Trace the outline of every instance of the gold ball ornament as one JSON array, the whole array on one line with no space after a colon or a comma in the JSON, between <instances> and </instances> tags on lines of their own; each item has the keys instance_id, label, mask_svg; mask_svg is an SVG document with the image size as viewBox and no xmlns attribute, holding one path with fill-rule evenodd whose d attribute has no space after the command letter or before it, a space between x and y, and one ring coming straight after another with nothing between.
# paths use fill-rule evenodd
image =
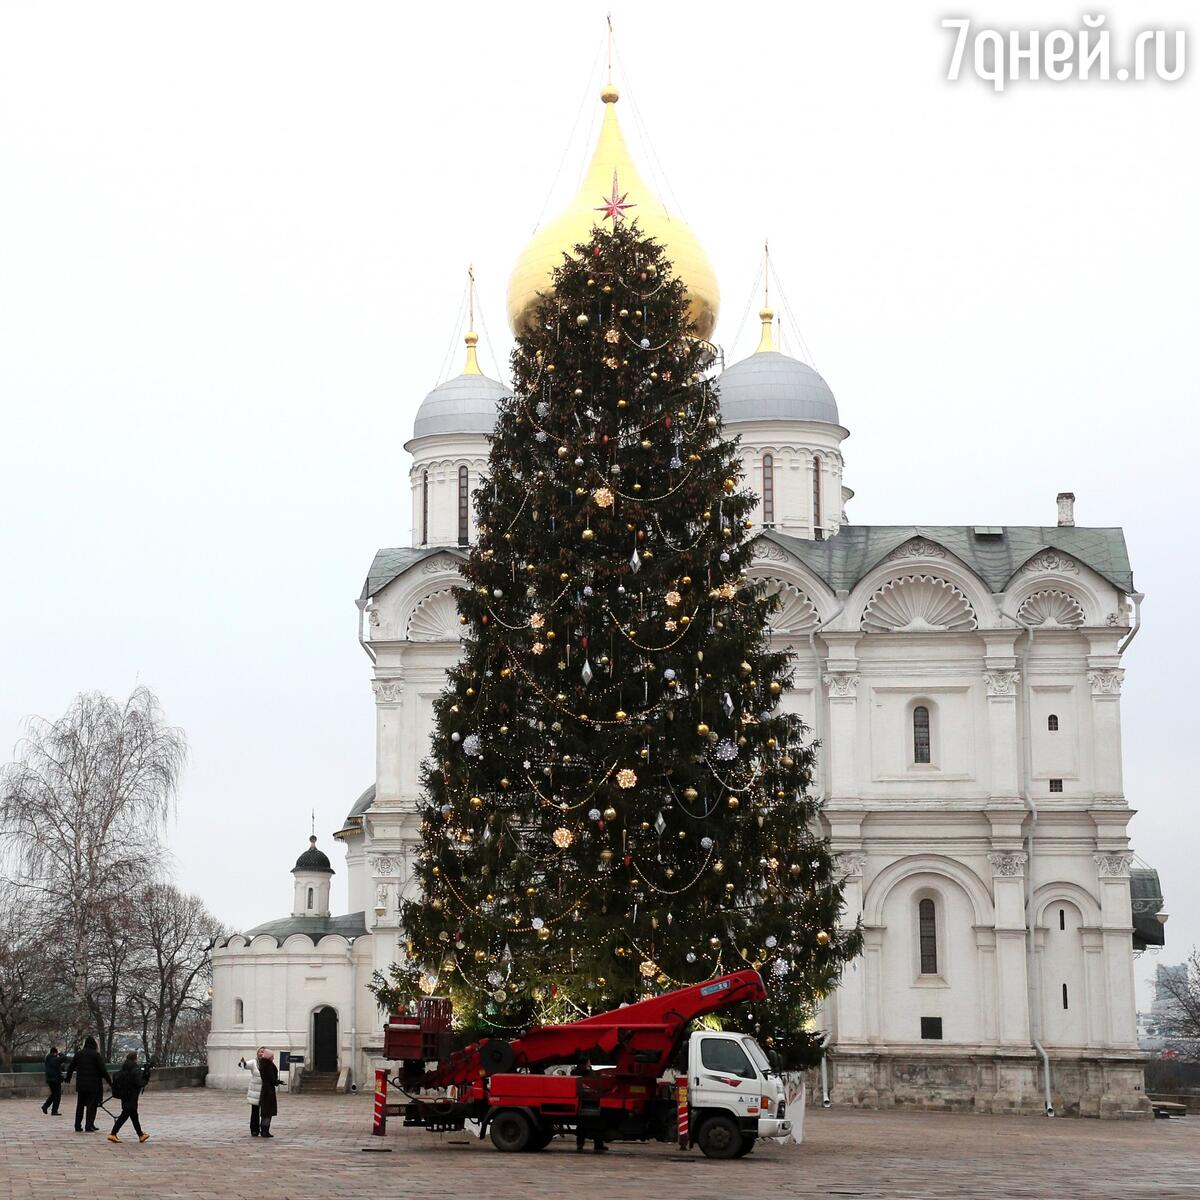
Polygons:
<instances>
[{"instance_id":1,"label":"gold ball ornament","mask_svg":"<svg viewBox=\"0 0 1200 1200\"><path fill-rule=\"evenodd\" d=\"M723 481L722 486L726 494L730 494L735 490L736 484L734 480L730 478L728 478Z\"/></svg>"},{"instance_id":2,"label":"gold ball ornament","mask_svg":"<svg viewBox=\"0 0 1200 1200\"><path fill-rule=\"evenodd\" d=\"M486 951L478 949L473 952L473 957L476 962L482 962L486 960L487 956Z\"/></svg>"},{"instance_id":3,"label":"gold ball ornament","mask_svg":"<svg viewBox=\"0 0 1200 1200\"><path fill-rule=\"evenodd\" d=\"M720 875L724 873L725 867L723 861L717 860L713 865L712 869L714 873Z\"/></svg>"},{"instance_id":4,"label":"gold ball ornament","mask_svg":"<svg viewBox=\"0 0 1200 1200\"><path fill-rule=\"evenodd\" d=\"M603 816L606 821L615 821L618 815L616 808L615 807L609 806L604 809Z\"/></svg>"},{"instance_id":5,"label":"gold ball ornament","mask_svg":"<svg viewBox=\"0 0 1200 1200\"><path fill-rule=\"evenodd\" d=\"M477 810L481 809L484 803L482 798L477 796L472 796L469 800L469 805L472 809Z\"/></svg>"},{"instance_id":6,"label":"gold ball ornament","mask_svg":"<svg viewBox=\"0 0 1200 1200\"><path fill-rule=\"evenodd\" d=\"M600 851L599 855L600 861L606 864L610 863L613 857L613 852L609 849L605 848Z\"/></svg>"},{"instance_id":7,"label":"gold ball ornament","mask_svg":"<svg viewBox=\"0 0 1200 1200\"><path fill-rule=\"evenodd\" d=\"M819 945L824 946L828 945L830 941L830 936L828 932L822 930L817 932L816 936L816 940Z\"/></svg>"},{"instance_id":8,"label":"gold ball ornament","mask_svg":"<svg viewBox=\"0 0 1200 1200\"><path fill-rule=\"evenodd\" d=\"M552 935L552 930L548 927L544 926L537 930L536 937L541 941L548 941Z\"/></svg>"},{"instance_id":9,"label":"gold ball ornament","mask_svg":"<svg viewBox=\"0 0 1200 1200\"><path fill-rule=\"evenodd\" d=\"M705 723L702 722L697 725L696 730L697 735L701 737L707 737L710 731L710 727Z\"/></svg>"},{"instance_id":10,"label":"gold ball ornament","mask_svg":"<svg viewBox=\"0 0 1200 1200\"><path fill-rule=\"evenodd\" d=\"M581 533L581 539L586 542L589 542L593 540L595 536L594 531L590 528L585 528Z\"/></svg>"},{"instance_id":11,"label":"gold ball ornament","mask_svg":"<svg viewBox=\"0 0 1200 1200\"><path fill-rule=\"evenodd\" d=\"M576 322L578 326L583 327L589 325L589 316L585 313L579 313L576 318Z\"/></svg>"},{"instance_id":12,"label":"gold ball ornament","mask_svg":"<svg viewBox=\"0 0 1200 1200\"><path fill-rule=\"evenodd\" d=\"M731 810L736 810L739 806L740 801L737 796L730 795L727 799L727 807Z\"/></svg>"}]
</instances>

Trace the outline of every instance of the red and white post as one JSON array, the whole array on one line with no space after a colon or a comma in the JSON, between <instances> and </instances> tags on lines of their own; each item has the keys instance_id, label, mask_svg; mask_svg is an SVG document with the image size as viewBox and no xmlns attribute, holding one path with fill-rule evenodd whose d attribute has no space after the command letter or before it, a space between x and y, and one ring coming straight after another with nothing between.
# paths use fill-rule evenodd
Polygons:
<instances>
[{"instance_id":1,"label":"red and white post","mask_svg":"<svg viewBox=\"0 0 1200 1200\"><path fill-rule=\"evenodd\" d=\"M678 1144L680 1148L686 1150L690 1148L688 1080L685 1074L676 1079Z\"/></svg>"},{"instance_id":2,"label":"red and white post","mask_svg":"<svg viewBox=\"0 0 1200 1200\"><path fill-rule=\"evenodd\" d=\"M375 1075L374 1114L372 1134L376 1136L384 1136L386 1132L386 1111L388 1078L386 1070L376 1068Z\"/></svg>"}]
</instances>

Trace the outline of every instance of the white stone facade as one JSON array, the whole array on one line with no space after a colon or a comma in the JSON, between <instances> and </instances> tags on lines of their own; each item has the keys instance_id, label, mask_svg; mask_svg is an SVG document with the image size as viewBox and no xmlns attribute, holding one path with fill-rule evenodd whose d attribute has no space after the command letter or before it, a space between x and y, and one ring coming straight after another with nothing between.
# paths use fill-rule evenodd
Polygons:
<instances>
[{"instance_id":1,"label":"white stone facade","mask_svg":"<svg viewBox=\"0 0 1200 1200\"><path fill-rule=\"evenodd\" d=\"M1046 1084L1040 1045L1051 1062L1050 1093L1056 1110L1111 1116L1144 1112L1134 1001L1128 805L1123 792L1120 709L1124 651L1136 630L1133 586L1119 529L856 526L843 524L842 427L831 422L780 419L739 424L747 482L763 500L764 455L773 473L773 519L760 537L752 571L783 596L772 643L792 650L796 677L784 699L820 740L818 787L825 801L823 824L846 871L845 923L863 922L865 948L821 1013L831 1040L831 1082L834 1101L1039 1112ZM403 952L397 906L409 888L418 832L419 776L444 675L459 653L459 623L451 590L458 581L458 468L468 467L472 491L486 468L486 431L413 439L413 547L379 552L362 597L360 636L373 662L377 751L375 784L336 835L345 845L350 907L365 933L237 937L216 952L210 1083L237 1086L236 1059L261 1043L311 1056L317 1007L339 1010L339 1061L361 1085L380 1050L382 1019L364 985ZM428 528L423 527L424 471L430 471Z\"/></svg>"}]
</instances>

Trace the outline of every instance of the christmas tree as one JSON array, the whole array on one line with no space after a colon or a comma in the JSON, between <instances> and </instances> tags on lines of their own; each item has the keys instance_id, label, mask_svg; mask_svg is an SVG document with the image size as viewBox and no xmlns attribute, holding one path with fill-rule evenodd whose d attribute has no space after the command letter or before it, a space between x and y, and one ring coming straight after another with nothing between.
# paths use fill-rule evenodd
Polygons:
<instances>
[{"instance_id":1,"label":"christmas tree","mask_svg":"<svg viewBox=\"0 0 1200 1200\"><path fill-rule=\"evenodd\" d=\"M512 359L514 396L500 405L487 478L474 496L480 526L457 595L465 651L437 704L431 757L425 765L419 900L406 903L407 958L373 986L381 1005L394 1008L420 992L449 994L472 1035L505 1036L532 1023L563 1020L751 965L763 972L771 999L732 1019L774 1040L793 1065L808 1058L804 1024L859 946L859 934L837 927L842 893L827 846L814 830L817 805L807 792L815 755L798 720L778 708L789 679L788 657L767 646L773 599L747 577L753 496L741 486L737 445L722 434L711 347L692 336L686 290L658 245L625 220L614 188L610 228L599 228L563 262L529 332L519 335Z\"/></svg>"}]
</instances>

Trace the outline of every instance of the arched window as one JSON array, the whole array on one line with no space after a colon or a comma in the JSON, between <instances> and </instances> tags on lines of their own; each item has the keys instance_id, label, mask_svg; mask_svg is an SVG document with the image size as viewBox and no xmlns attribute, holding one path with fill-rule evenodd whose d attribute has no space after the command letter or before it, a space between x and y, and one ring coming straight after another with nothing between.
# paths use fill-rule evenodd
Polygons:
<instances>
[{"instance_id":1,"label":"arched window","mask_svg":"<svg viewBox=\"0 0 1200 1200\"><path fill-rule=\"evenodd\" d=\"M772 454L764 454L762 460L762 489L763 525L772 526L775 520L774 467Z\"/></svg>"},{"instance_id":2,"label":"arched window","mask_svg":"<svg viewBox=\"0 0 1200 1200\"><path fill-rule=\"evenodd\" d=\"M307 908L312 909L314 905L314 889L310 886L307 890Z\"/></svg>"},{"instance_id":3,"label":"arched window","mask_svg":"<svg viewBox=\"0 0 1200 1200\"><path fill-rule=\"evenodd\" d=\"M923 705L918 705L913 710L913 742L914 764L929 764L931 760L930 719L929 709Z\"/></svg>"},{"instance_id":4,"label":"arched window","mask_svg":"<svg viewBox=\"0 0 1200 1200\"><path fill-rule=\"evenodd\" d=\"M936 975L938 971L936 913L935 902L928 897L920 900L918 906L920 967L921 975Z\"/></svg>"},{"instance_id":5,"label":"arched window","mask_svg":"<svg viewBox=\"0 0 1200 1200\"><path fill-rule=\"evenodd\" d=\"M244 1004L242 998L235 998L234 1003L234 1024L241 1025L244 1023Z\"/></svg>"},{"instance_id":6,"label":"arched window","mask_svg":"<svg viewBox=\"0 0 1200 1200\"><path fill-rule=\"evenodd\" d=\"M458 546L468 546L469 522L469 470L465 464L459 467L458 478Z\"/></svg>"},{"instance_id":7,"label":"arched window","mask_svg":"<svg viewBox=\"0 0 1200 1200\"><path fill-rule=\"evenodd\" d=\"M817 540L823 539L821 495L821 460L818 456L812 459L812 472L813 488L812 509L814 536Z\"/></svg>"},{"instance_id":8,"label":"arched window","mask_svg":"<svg viewBox=\"0 0 1200 1200\"><path fill-rule=\"evenodd\" d=\"M422 471L422 521L421 544L425 546L428 542L429 482L429 473L427 469Z\"/></svg>"},{"instance_id":9,"label":"arched window","mask_svg":"<svg viewBox=\"0 0 1200 1200\"><path fill-rule=\"evenodd\" d=\"M1047 717L1047 727L1050 732L1057 732L1059 729L1059 719L1057 715L1052 714Z\"/></svg>"}]
</instances>

